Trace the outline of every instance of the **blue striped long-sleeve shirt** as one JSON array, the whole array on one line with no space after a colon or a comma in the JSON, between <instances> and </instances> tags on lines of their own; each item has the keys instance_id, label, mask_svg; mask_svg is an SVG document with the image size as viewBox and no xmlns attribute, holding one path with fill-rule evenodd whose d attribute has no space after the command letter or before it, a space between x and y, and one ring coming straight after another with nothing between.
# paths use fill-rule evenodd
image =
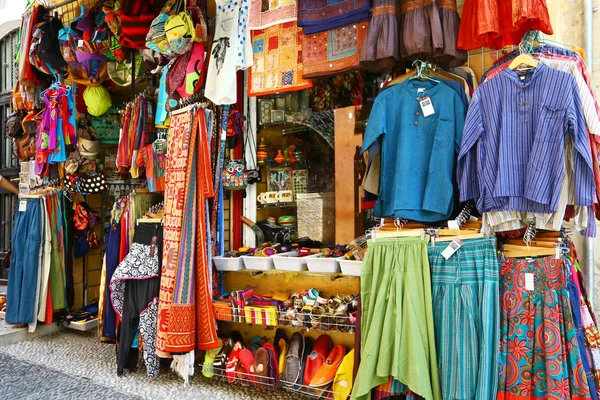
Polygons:
<instances>
[{"instance_id":1,"label":"blue striped long-sleeve shirt","mask_svg":"<svg viewBox=\"0 0 600 400\"><path fill-rule=\"evenodd\" d=\"M475 93L468 109L457 166L457 176L461 201L475 199L479 212L495 211L552 212L557 211L564 168L565 135L571 135L574 145L575 201L577 205L587 206L593 203L595 190L590 145L581 103L574 78L568 74L541 64L521 77L518 71L507 69L494 79L484 82Z\"/></svg>"}]
</instances>

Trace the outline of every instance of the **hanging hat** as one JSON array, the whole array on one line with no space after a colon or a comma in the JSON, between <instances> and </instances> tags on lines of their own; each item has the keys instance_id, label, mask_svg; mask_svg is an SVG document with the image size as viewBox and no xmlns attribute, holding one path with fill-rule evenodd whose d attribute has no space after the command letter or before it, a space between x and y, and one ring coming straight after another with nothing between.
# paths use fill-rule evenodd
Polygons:
<instances>
[{"instance_id":1,"label":"hanging hat","mask_svg":"<svg viewBox=\"0 0 600 400\"><path fill-rule=\"evenodd\" d=\"M99 141L95 140L90 140L79 137L78 142L78 148L80 155L86 158L91 159L95 158L99 151Z\"/></svg>"},{"instance_id":2,"label":"hanging hat","mask_svg":"<svg viewBox=\"0 0 600 400\"><path fill-rule=\"evenodd\" d=\"M90 86L86 88L83 94L83 97L87 107L88 113L94 116L100 116L104 114L110 108L112 104L109 92L104 86L101 85L97 86Z\"/></svg>"}]
</instances>

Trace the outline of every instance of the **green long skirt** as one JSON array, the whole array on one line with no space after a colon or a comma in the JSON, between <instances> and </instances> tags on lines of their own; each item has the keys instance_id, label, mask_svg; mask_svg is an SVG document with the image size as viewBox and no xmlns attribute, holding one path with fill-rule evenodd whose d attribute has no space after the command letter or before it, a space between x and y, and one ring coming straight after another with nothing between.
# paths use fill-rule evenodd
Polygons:
<instances>
[{"instance_id":1,"label":"green long skirt","mask_svg":"<svg viewBox=\"0 0 600 400\"><path fill-rule=\"evenodd\" d=\"M439 378L435 344L430 271L427 246L430 239L412 238L387 238L369 242L361 273L361 293L362 305L361 328L361 361L352 392L352 399L370 399L371 389L388 381L390 376L405 384L415 393L426 399L442 399Z\"/></svg>"}]
</instances>

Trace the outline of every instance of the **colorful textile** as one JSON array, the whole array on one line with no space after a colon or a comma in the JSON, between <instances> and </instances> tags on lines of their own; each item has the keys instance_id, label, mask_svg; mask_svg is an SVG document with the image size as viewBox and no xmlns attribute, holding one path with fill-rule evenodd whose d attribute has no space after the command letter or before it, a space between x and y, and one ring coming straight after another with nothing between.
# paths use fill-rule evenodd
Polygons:
<instances>
[{"instance_id":1,"label":"colorful textile","mask_svg":"<svg viewBox=\"0 0 600 400\"><path fill-rule=\"evenodd\" d=\"M192 114L186 109L172 113L168 137L166 163L166 175L164 203L164 224L163 257L158 311L157 348L157 354L162 357L169 357L171 352L187 352L194 349L194 321L179 317L177 310L173 311L172 307L174 300L176 277L179 269L180 241L181 243L184 212L184 201L187 191L187 182L186 177L192 122Z\"/></svg>"},{"instance_id":2,"label":"colorful textile","mask_svg":"<svg viewBox=\"0 0 600 400\"><path fill-rule=\"evenodd\" d=\"M271 0L267 1L257 0L251 0L250 15L250 19L249 26L251 30L264 29L279 24L289 22L296 21L297 7L297 0ZM266 9L262 8L266 5Z\"/></svg>"},{"instance_id":3,"label":"colorful textile","mask_svg":"<svg viewBox=\"0 0 600 400\"><path fill-rule=\"evenodd\" d=\"M248 77L250 84L248 90L248 96L260 96L270 94L304 89L312 86L312 81L302 79L302 67L303 63L302 50L302 42L303 38L302 29L297 26L295 22L289 22L267 28L263 30L252 30L252 45L254 57L254 64L249 70Z\"/></svg>"},{"instance_id":4,"label":"colorful textile","mask_svg":"<svg viewBox=\"0 0 600 400\"><path fill-rule=\"evenodd\" d=\"M427 399L442 400L437 362L434 329L430 272L427 250L428 239L422 240L418 238L380 239L369 242L361 273L361 297L362 301L361 330L361 360L352 393L352 399L368 399L372 388L387 382L390 376L405 383L416 393Z\"/></svg>"},{"instance_id":5,"label":"colorful textile","mask_svg":"<svg viewBox=\"0 0 600 400\"><path fill-rule=\"evenodd\" d=\"M212 306L212 277L211 264L208 257L210 252L207 237L208 228L206 200L214 196L210 158L210 151L208 139L208 125L205 116L205 110L201 109L196 114L194 127L197 131L197 168L196 177L200 185L197 191L197 207L192 211L197 214L196 235L196 269L195 273L196 313L196 347L202 350L212 350L220 347L219 340L216 330L215 318Z\"/></svg>"},{"instance_id":6,"label":"colorful textile","mask_svg":"<svg viewBox=\"0 0 600 400\"><path fill-rule=\"evenodd\" d=\"M370 0L298 0L298 26L303 27L306 34L311 34L341 27L350 24L370 19Z\"/></svg>"},{"instance_id":7,"label":"colorful textile","mask_svg":"<svg viewBox=\"0 0 600 400\"><path fill-rule=\"evenodd\" d=\"M586 288L583 284L584 278L580 268L575 248L572 244L571 246L570 256L574 261L572 268L572 279L578 290L581 315L581 323L583 331L583 336L585 341L586 355L590 363L590 367L594 382L593 385L600 396L600 331L598 330L595 316L588 301Z\"/></svg>"},{"instance_id":8,"label":"colorful textile","mask_svg":"<svg viewBox=\"0 0 600 400\"><path fill-rule=\"evenodd\" d=\"M499 333L500 316L499 303L499 278L500 263L496 254L495 239L476 239L463 242L462 246L448 259L441 255L448 244L441 242L429 248L428 252L432 273L434 322L437 354L442 394L445 399L472 399L485 400L492 399L497 391L498 378L497 363L500 338Z\"/></svg>"},{"instance_id":9,"label":"colorful textile","mask_svg":"<svg viewBox=\"0 0 600 400\"><path fill-rule=\"evenodd\" d=\"M278 324L277 311L276 307L247 306L246 306L244 310L245 322L253 324L264 325L277 326Z\"/></svg>"},{"instance_id":10,"label":"colorful textile","mask_svg":"<svg viewBox=\"0 0 600 400\"><path fill-rule=\"evenodd\" d=\"M164 192L165 188L165 159L164 154L159 154L154 151L153 145L148 145L139 151L136 162L138 166L145 167L145 173L148 185L148 190L153 193L158 192Z\"/></svg>"},{"instance_id":11,"label":"colorful textile","mask_svg":"<svg viewBox=\"0 0 600 400\"><path fill-rule=\"evenodd\" d=\"M304 78L336 74L359 68L359 57L368 27L369 22L365 21L326 31L304 36L302 42L303 64L302 77Z\"/></svg>"},{"instance_id":12,"label":"colorful textile","mask_svg":"<svg viewBox=\"0 0 600 400\"><path fill-rule=\"evenodd\" d=\"M503 263L500 276L501 321L500 372L497 400L538 399L590 399L589 387L581 359L567 289L569 261L564 259L558 260L553 256L531 260L508 258ZM534 288L530 291L527 282L533 277Z\"/></svg>"}]
</instances>

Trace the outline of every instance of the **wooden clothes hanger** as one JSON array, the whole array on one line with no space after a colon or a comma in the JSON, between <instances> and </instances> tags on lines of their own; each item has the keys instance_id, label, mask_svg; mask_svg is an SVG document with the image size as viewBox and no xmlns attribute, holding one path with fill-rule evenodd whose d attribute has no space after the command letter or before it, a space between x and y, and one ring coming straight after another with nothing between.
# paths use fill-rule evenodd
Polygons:
<instances>
[{"instance_id":1,"label":"wooden clothes hanger","mask_svg":"<svg viewBox=\"0 0 600 400\"><path fill-rule=\"evenodd\" d=\"M505 244L503 247L503 254L507 257L515 258L526 257L535 257L555 255L556 253L556 248L554 245L552 248L540 247L515 245L511 244Z\"/></svg>"},{"instance_id":2,"label":"wooden clothes hanger","mask_svg":"<svg viewBox=\"0 0 600 400\"><path fill-rule=\"evenodd\" d=\"M525 35L521 42L519 46L520 55L515 58L509 65L508 68L512 70L524 70L536 68L538 66L538 62L535 60L531 54L533 51L533 47L531 43L535 40L535 37L532 37L532 31L528 31Z\"/></svg>"}]
</instances>

